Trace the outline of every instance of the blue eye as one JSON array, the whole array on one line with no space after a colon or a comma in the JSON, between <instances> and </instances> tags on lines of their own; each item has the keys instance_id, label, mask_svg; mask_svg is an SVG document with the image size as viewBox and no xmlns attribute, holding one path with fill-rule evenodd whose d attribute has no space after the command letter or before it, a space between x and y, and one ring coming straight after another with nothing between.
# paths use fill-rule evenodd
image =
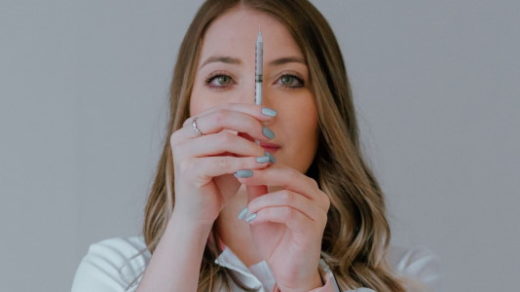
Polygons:
<instances>
[{"instance_id":1,"label":"blue eye","mask_svg":"<svg viewBox=\"0 0 520 292\"><path fill-rule=\"evenodd\" d=\"M208 84L208 86L217 88L221 88L229 86L232 82L232 78L228 75L223 74L220 74L209 77L206 81L206 84Z\"/></svg>"},{"instance_id":2,"label":"blue eye","mask_svg":"<svg viewBox=\"0 0 520 292\"><path fill-rule=\"evenodd\" d=\"M282 86L289 88L300 88L304 86L304 83L302 79L294 75L288 74L284 74L279 78L279 82L280 80Z\"/></svg>"}]
</instances>

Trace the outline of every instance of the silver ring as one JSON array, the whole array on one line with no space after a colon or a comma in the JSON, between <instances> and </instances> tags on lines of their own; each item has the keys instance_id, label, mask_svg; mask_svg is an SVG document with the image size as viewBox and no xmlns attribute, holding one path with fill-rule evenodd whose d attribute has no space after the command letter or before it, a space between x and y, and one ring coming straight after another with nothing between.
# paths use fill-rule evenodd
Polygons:
<instances>
[{"instance_id":1,"label":"silver ring","mask_svg":"<svg viewBox=\"0 0 520 292\"><path fill-rule=\"evenodd\" d=\"M195 117L192 122L192 127L196 133L197 135L197 137L203 135L202 131L199 129L196 123L197 117Z\"/></svg>"}]
</instances>

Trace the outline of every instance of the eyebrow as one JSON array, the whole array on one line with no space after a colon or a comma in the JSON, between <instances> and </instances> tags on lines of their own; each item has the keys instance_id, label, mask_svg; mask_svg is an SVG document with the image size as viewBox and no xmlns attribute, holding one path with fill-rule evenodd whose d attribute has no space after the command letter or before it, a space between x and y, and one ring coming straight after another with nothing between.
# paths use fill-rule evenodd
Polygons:
<instances>
[{"instance_id":1,"label":"eyebrow","mask_svg":"<svg viewBox=\"0 0 520 292\"><path fill-rule=\"evenodd\" d=\"M225 63L228 64L239 65L243 63L240 59L231 57L229 56L212 56L207 59L203 63L199 68L199 69L210 63L219 62ZM278 66L283 65L289 63L300 63L304 65L307 65L304 59L299 57L291 56L289 57L284 57L276 59L270 62L269 65L274 66Z\"/></svg>"}]
</instances>

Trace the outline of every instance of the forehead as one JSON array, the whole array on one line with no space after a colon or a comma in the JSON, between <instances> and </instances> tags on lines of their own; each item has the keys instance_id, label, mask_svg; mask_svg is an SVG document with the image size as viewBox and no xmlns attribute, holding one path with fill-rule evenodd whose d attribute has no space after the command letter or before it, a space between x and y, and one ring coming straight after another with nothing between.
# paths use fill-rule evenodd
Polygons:
<instances>
[{"instance_id":1,"label":"forehead","mask_svg":"<svg viewBox=\"0 0 520 292\"><path fill-rule=\"evenodd\" d=\"M264 44L264 60L274 59L281 56L292 56L303 57L301 51L284 24L268 14L259 11L241 7L235 7L218 17L209 27L204 37L201 53L201 60L208 56L217 55L229 55L244 60L244 62L254 62L255 50L255 43L259 29L262 33Z\"/></svg>"}]
</instances>

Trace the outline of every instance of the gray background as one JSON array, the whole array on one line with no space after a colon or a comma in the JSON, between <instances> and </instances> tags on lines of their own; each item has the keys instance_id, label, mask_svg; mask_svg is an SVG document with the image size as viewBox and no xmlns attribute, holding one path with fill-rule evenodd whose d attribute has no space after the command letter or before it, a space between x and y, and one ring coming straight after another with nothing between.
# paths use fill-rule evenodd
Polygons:
<instances>
[{"instance_id":1,"label":"gray background","mask_svg":"<svg viewBox=\"0 0 520 292\"><path fill-rule=\"evenodd\" d=\"M157 161L167 119L167 93L174 61L181 38L201 1L76 1L54 0L40 1L0 0L0 281L3 291L69 291L75 270L89 244L109 237L134 235L140 232L145 199ZM453 1L313 1L330 21L342 46L355 96L363 141L370 160L387 196L395 245L427 245L442 258L445 291L514 291L520 274L519 181L519 139L520 21L520 1L467 0Z\"/></svg>"}]
</instances>

